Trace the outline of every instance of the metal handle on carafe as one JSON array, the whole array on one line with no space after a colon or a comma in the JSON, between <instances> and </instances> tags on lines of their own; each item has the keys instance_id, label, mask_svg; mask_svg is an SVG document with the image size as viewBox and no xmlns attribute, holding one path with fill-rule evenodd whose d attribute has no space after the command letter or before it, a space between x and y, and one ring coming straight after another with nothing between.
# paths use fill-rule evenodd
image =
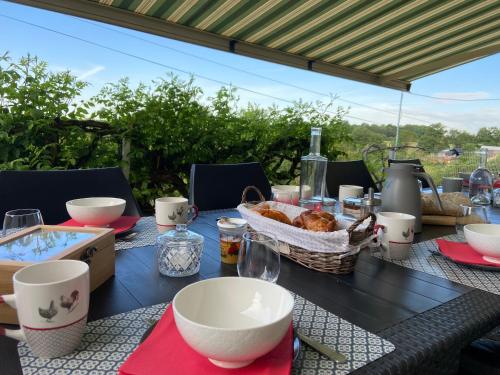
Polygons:
<instances>
[{"instance_id":1,"label":"metal handle on carafe","mask_svg":"<svg viewBox=\"0 0 500 375\"><path fill-rule=\"evenodd\" d=\"M433 180L431 176L424 172L413 172L413 176L424 178L428 183L431 188L438 205L440 211L444 211L441 200L437 191L437 189Z\"/></svg>"}]
</instances>

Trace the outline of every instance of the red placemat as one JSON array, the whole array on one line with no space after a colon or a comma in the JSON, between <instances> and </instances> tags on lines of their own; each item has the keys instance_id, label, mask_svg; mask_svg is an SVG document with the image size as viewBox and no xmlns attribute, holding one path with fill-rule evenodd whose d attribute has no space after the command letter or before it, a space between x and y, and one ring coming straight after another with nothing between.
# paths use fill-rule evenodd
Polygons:
<instances>
[{"instance_id":1,"label":"red placemat","mask_svg":"<svg viewBox=\"0 0 500 375\"><path fill-rule=\"evenodd\" d=\"M483 259L483 255L474 250L471 246L466 243L460 242L455 242L442 239L436 239L440 252L445 256L456 262L465 264L491 266L496 267L500 267L500 264L494 263Z\"/></svg>"},{"instance_id":2,"label":"red placemat","mask_svg":"<svg viewBox=\"0 0 500 375\"><path fill-rule=\"evenodd\" d=\"M290 374L292 362L292 350L293 332L291 327L287 334L277 347L264 356L259 358L249 365L238 369L225 369L215 366L206 358L196 352L188 346L178 331L175 323L171 306L169 306L150 335L129 357L119 370L119 375L140 375L144 374L167 375L173 374L180 375L215 375L220 374L229 375L286 375Z\"/></svg>"},{"instance_id":3,"label":"red placemat","mask_svg":"<svg viewBox=\"0 0 500 375\"><path fill-rule=\"evenodd\" d=\"M134 227L137 222L140 218L139 216L121 216L121 217L107 226L110 228L114 228L115 235L122 233L129 230ZM84 225L78 222L73 219L67 221L58 225L65 226L84 227Z\"/></svg>"}]
</instances>

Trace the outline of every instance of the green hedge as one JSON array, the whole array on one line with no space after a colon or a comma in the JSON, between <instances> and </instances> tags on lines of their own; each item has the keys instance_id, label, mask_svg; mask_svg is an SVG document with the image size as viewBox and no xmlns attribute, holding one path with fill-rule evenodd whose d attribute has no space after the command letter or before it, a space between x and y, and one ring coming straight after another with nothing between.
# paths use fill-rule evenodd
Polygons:
<instances>
[{"instance_id":1,"label":"green hedge","mask_svg":"<svg viewBox=\"0 0 500 375\"><path fill-rule=\"evenodd\" d=\"M258 161L262 163L268 176L273 183L287 183L298 178L300 157L308 152L310 128L316 125L323 128L322 153L331 160L336 159L343 143L350 141L348 124L342 121L342 109L332 115L330 105L300 102L285 108L263 108L250 104L244 107L239 106L235 90L223 87L211 98L204 97L202 90L192 80L184 81L172 75L132 88L127 78L104 86L96 96L88 100L80 100L81 94L87 84L78 80L71 72L50 72L46 63L30 55L15 62L5 55L0 60L0 169L58 169L99 167L119 165L130 169L130 182L135 195L142 207L147 209L156 197L167 194L187 195L189 171L192 163L232 163ZM130 153L125 155L123 145L130 144Z\"/></svg>"}]
</instances>

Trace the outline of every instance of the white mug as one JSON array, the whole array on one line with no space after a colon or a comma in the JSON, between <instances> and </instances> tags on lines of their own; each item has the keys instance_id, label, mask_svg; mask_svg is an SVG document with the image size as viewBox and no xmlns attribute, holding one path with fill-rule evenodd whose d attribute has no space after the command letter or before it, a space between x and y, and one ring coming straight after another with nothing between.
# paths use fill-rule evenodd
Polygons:
<instances>
[{"instance_id":1,"label":"white mug","mask_svg":"<svg viewBox=\"0 0 500 375\"><path fill-rule=\"evenodd\" d=\"M339 188L339 192L338 196L340 204L342 204L344 199L350 197L363 197L363 188L362 186L350 185L340 185Z\"/></svg>"},{"instance_id":2,"label":"white mug","mask_svg":"<svg viewBox=\"0 0 500 375\"><path fill-rule=\"evenodd\" d=\"M415 216L407 214L394 212L379 212L377 215L377 226L379 235L381 238L381 246L383 256L389 259L399 260L406 259L409 255L409 251L414 238Z\"/></svg>"},{"instance_id":3,"label":"white mug","mask_svg":"<svg viewBox=\"0 0 500 375\"><path fill-rule=\"evenodd\" d=\"M5 303L16 309L21 330L12 330L0 328L0 334L19 340L25 341L36 356L44 358L52 358L69 354L79 346L86 324L89 305L90 282L89 277L89 267L86 263L76 260L55 260L35 264L18 270L13 276L14 294L0 296L0 303Z\"/></svg>"},{"instance_id":4,"label":"white mug","mask_svg":"<svg viewBox=\"0 0 500 375\"><path fill-rule=\"evenodd\" d=\"M174 226L177 224L190 224L198 215L198 209L193 205L188 205L188 199L181 197L163 197L155 200L155 215L157 224L163 226ZM187 217L191 211L191 218Z\"/></svg>"}]
</instances>

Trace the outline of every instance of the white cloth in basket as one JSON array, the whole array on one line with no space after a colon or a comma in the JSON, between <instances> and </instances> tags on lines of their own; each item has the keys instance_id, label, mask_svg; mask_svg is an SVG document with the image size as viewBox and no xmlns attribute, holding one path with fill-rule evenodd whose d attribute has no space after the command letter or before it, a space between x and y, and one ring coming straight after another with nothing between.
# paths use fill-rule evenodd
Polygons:
<instances>
[{"instance_id":1,"label":"white cloth in basket","mask_svg":"<svg viewBox=\"0 0 500 375\"><path fill-rule=\"evenodd\" d=\"M338 226L343 229L332 232L316 232L295 227L263 216L247 207L247 204L240 204L237 208L241 215L254 230L269 232L275 235L278 240L293 245L312 251L330 253L340 253L358 251L369 243L374 236L371 236L361 243L360 246L353 246L349 245L349 236L346 229L352 225L352 222L338 220ZM267 201L271 208L279 210L288 216L291 221L306 209L292 205L271 201ZM369 223L369 218L356 229L358 230L364 230Z\"/></svg>"}]
</instances>

